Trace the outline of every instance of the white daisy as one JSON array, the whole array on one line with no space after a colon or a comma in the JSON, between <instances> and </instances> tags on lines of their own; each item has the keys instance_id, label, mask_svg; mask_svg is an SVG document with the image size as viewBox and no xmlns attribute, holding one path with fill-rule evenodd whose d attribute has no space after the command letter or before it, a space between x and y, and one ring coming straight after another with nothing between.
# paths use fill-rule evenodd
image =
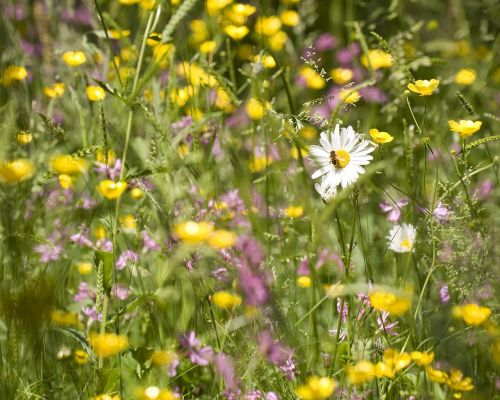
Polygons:
<instances>
[{"instance_id":1,"label":"white daisy","mask_svg":"<svg viewBox=\"0 0 500 400\"><path fill-rule=\"evenodd\" d=\"M309 150L313 160L321 167L312 174L313 179L323 177L324 184L333 187L340 185L344 188L356 182L360 174L365 172L363 165L368 165L373 158L370 153L374 151L375 145L370 141L364 140L362 136L356 133L351 126L341 128L337 123L333 132L322 132L320 139L321 146L312 145Z\"/></svg>"},{"instance_id":2,"label":"white daisy","mask_svg":"<svg viewBox=\"0 0 500 400\"><path fill-rule=\"evenodd\" d=\"M327 180L322 178L321 183L316 183L315 186L316 191L319 193L325 203L329 202L336 196L337 192L337 187L335 186L331 186Z\"/></svg>"},{"instance_id":3,"label":"white daisy","mask_svg":"<svg viewBox=\"0 0 500 400\"><path fill-rule=\"evenodd\" d=\"M390 231L387 237L389 244L389 248L395 252L399 253L403 253L412 251L415 242L416 234L416 229L412 224L405 224L399 225L394 225Z\"/></svg>"}]
</instances>

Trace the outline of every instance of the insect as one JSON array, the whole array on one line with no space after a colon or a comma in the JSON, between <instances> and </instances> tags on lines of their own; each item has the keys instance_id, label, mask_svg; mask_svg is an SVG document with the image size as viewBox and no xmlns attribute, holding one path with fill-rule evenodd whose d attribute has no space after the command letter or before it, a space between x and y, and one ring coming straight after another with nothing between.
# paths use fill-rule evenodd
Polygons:
<instances>
[{"instance_id":1,"label":"insect","mask_svg":"<svg viewBox=\"0 0 500 400\"><path fill-rule=\"evenodd\" d=\"M340 167L339 162L337 155L335 151L331 151L330 154L330 158L331 162L334 166L338 168Z\"/></svg>"}]
</instances>

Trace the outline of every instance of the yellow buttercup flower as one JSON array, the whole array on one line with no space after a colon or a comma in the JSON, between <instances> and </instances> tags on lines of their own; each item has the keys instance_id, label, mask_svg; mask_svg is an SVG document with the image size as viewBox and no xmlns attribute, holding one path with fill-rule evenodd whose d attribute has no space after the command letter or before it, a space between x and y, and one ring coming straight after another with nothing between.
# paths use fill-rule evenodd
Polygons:
<instances>
[{"instance_id":1,"label":"yellow buttercup flower","mask_svg":"<svg viewBox=\"0 0 500 400\"><path fill-rule=\"evenodd\" d=\"M160 350L154 352L151 358L151 360L153 364L162 366L163 365L169 365L173 363L176 359L177 357L175 353L176 352L170 351Z\"/></svg>"},{"instance_id":2,"label":"yellow buttercup flower","mask_svg":"<svg viewBox=\"0 0 500 400\"><path fill-rule=\"evenodd\" d=\"M93 398L91 399L93 400L121 400L120 396L118 395L101 394Z\"/></svg>"},{"instance_id":3,"label":"yellow buttercup flower","mask_svg":"<svg viewBox=\"0 0 500 400\"><path fill-rule=\"evenodd\" d=\"M464 377L463 372L457 369L451 369L449 378L446 380L446 384L454 391L464 392L465 391L470 391L474 389L474 386L470 377Z\"/></svg>"},{"instance_id":4,"label":"yellow buttercup flower","mask_svg":"<svg viewBox=\"0 0 500 400\"><path fill-rule=\"evenodd\" d=\"M52 157L50 161L51 167L52 170L59 174L76 175L85 172L88 167L88 162L84 159L67 154L60 154Z\"/></svg>"},{"instance_id":5,"label":"yellow buttercup flower","mask_svg":"<svg viewBox=\"0 0 500 400\"><path fill-rule=\"evenodd\" d=\"M130 196L135 200L137 200L141 199L144 195L144 193L140 188L136 187L134 188L132 188L130 192Z\"/></svg>"},{"instance_id":6,"label":"yellow buttercup flower","mask_svg":"<svg viewBox=\"0 0 500 400\"><path fill-rule=\"evenodd\" d=\"M112 29L107 31L110 38L116 40L128 37L129 35L130 37L131 31L129 30L120 30Z\"/></svg>"},{"instance_id":7,"label":"yellow buttercup flower","mask_svg":"<svg viewBox=\"0 0 500 400\"><path fill-rule=\"evenodd\" d=\"M390 54L379 49L369 50L368 55L362 55L361 60L362 64L367 68L371 67L371 68L375 70L383 68L390 68L393 64L393 60Z\"/></svg>"},{"instance_id":8,"label":"yellow buttercup flower","mask_svg":"<svg viewBox=\"0 0 500 400\"><path fill-rule=\"evenodd\" d=\"M84 64L87 60L85 53L81 51L66 51L68 52L64 52L62 57L64 62L69 66L78 66Z\"/></svg>"},{"instance_id":9,"label":"yellow buttercup flower","mask_svg":"<svg viewBox=\"0 0 500 400\"><path fill-rule=\"evenodd\" d=\"M98 357L107 358L118 354L122 352L128 348L128 338L122 335L118 335L114 333L94 334L89 335L89 342L94 352Z\"/></svg>"},{"instance_id":10,"label":"yellow buttercup flower","mask_svg":"<svg viewBox=\"0 0 500 400\"><path fill-rule=\"evenodd\" d=\"M156 3L156 0L140 0L139 3L139 5L142 9L147 10L152 10ZM175 3L179 0L170 1L173 6L177 5Z\"/></svg>"},{"instance_id":11,"label":"yellow buttercup flower","mask_svg":"<svg viewBox=\"0 0 500 400\"><path fill-rule=\"evenodd\" d=\"M366 360L362 360L353 365L346 367L346 374L348 382L355 385L360 385L371 380L375 377L376 372L375 367L371 362Z\"/></svg>"},{"instance_id":12,"label":"yellow buttercup flower","mask_svg":"<svg viewBox=\"0 0 500 400\"><path fill-rule=\"evenodd\" d=\"M206 41L200 44L199 48L200 52L206 54L213 53L215 50L217 46L216 42L212 40L208 40L210 41Z\"/></svg>"},{"instance_id":13,"label":"yellow buttercup flower","mask_svg":"<svg viewBox=\"0 0 500 400\"><path fill-rule=\"evenodd\" d=\"M220 10L221 10L229 5L234 1L232 0L206 0L206 5L207 11L209 15L214 15L220 12Z\"/></svg>"},{"instance_id":14,"label":"yellow buttercup flower","mask_svg":"<svg viewBox=\"0 0 500 400\"><path fill-rule=\"evenodd\" d=\"M461 318L467 325L476 326L480 325L485 322L489 318L491 314L491 310L490 308L477 305L477 304L472 303L460 306L454 306L452 310L452 315L456 318Z\"/></svg>"},{"instance_id":15,"label":"yellow buttercup flower","mask_svg":"<svg viewBox=\"0 0 500 400\"><path fill-rule=\"evenodd\" d=\"M299 75L303 78L306 83L306 87L313 89L322 89L326 84L325 80L316 70L309 66L302 66L299 71Z\"/></svg>"},{"instance_id":16,"label":"yellow buttercup flower","mask_svg":"<svg viewBox=\"0 0 500 400\"><path fill-rule=\"evenodd\" d=\"M257 18L254 28L255 32L260 35L269 36L273 36L281 29L282 23L279 17L275 16L261 16Z\"/></svg>"},{"instance_id":17,"label":"yellow buttercup flower","mask_svg":"<svg viewBox=\"0 0 500 400\"><path fill-rule=\"evenodd\" d=\"M454 78L455 83L466 86L468 85L472 85L476 79L477 75L475 71L472 69L462 69L457 72L457 73Z\"/></svg>"},{"instance_id":18,"label":"yellow buttercup flower","mask_svg":"<svg viewBox=\"0 0 500 400\"><path fill-rule=\"evenodd\" d=\"M58 181L60 185L63 189L67 189L71 187L73 185L73 181L71 176L66 174L60 174L58 177Z\"/></svg>"},{"instance_id":19,"label":"yellow buttercup flower","mask_svg":"<svg viewBox=\"0 0 500 400\"><path fill-rule=\"evenodd\" d=\"M89 356L88 355L85 351L81 350L76 350L74 356L75 362L80 365L83 365L87 363L88 361Z\"/></svg>"},{"instance_id":20,"label":"yellow buttercup flower","mask_svg":"<svg viewBox=\"0 0 500 400\"><path fill-rule=\"evenodd\" d=\"M51 87L45 87L44 89L44 93L47 97L52 98L56 98L60 97L64 94L65 90L65 85L66 84L58 82L60 83L56 83Z\"/></svg>"},{"instance_id":21,"label":"yellow buttercup flower","mask_svg":"<svg viewBox=\"0 0 500 400\"><path fill-rule=\"evenodd\" d=\"M176 225L174 228L176 235L184 242L192 244L196 244L204 242L208 240L212 236L213 230L213 225L208 222L200 222L188 221Z\"/></svg>"},{"instance_id":22,"label":"yellow buttercup flower","mask_svg":"<svg viewBox=\"0 0 500 400\"><path fill-rule=\"evenodd\" d=\"M266 111L266 108L269 109L271 108L269 103L264 104L260 101L254 98L250 98L245 106L245 110L248 116L253 120L258 120L262 119L265 115Z\"/></svg>"},{"instance_id":23,"label":"yellow buttercup flower","mask_svg":"<svg viewBox=\"0 0 500 400\"><path fill-rule=\"evenodd\" d=\"M285 215L291 218L299 218L303 215L304 211L303 207L299 206L290 206L283 210L283 211Z\"/></svg>"},{"instance_id":24,"label":"yellow buttercup flower","mask_svg":"<svg viewBox=\"0 0 500 400\"><path fill-rule=\"evenodd\" d=\"M89 275L92 271L93 267L92 263L83 261L82 262L78 262L76 265L77 268L79 273L82 275Z\"/></svg>"},{"instance_id":25,"label":"yellow buttercup flower","mask_svg":"<svg viewBox=\"0 0 500 400\"><path fill-rule=\"evenodd\" d=\"M435 354L433 353L435 352L426 352L414 351L410 353L411 358L414 363L419 366L427 366L431 364L434 359Z\"/></svg>"},{"instance_id":26,"label":"yellow buttercup flower","mask_svg":"<svg viewBox=\"0 0 500 400\"><path fill-rule=\"evenodd\" d=\"M430 380L437 383L445 383L448 378L448 374L445 372L440 370L434 369L430 366L426 366L426 373Z\"/></svg>"},{"instance_id":27,"label":"yellow buttercup flower","mask_svg":"<svg viewBox=\"0 0 500 400\"><path fill-rule=\"evenodd\" d=\"M111 180L104 180L99 183L97 188L102 195L106 198L110 200L116 199L124 193L128 186L127 182L121 181L116 182Z\"/></svg>"},{"instance_id":28,"label":"yellow buttercup flower","mask_svg":"<svg viewBox=\"0 0 500 400\"><path fill-rule=\"evenodd\" d=\"M370 302L372 307L378 310L388 312L389 314L397 316L402 315L408 311L411 305L410 299L406 297L400 297L393 293L382 290L375 290L377 291L372 291L369 295Z\"/></svg>"},{"instance_id":29,"label":"yellow buttercup flower","mask_svg":"<svg viewBox=\"0 0 500 400\"><path fill-rule=\"evenodd\" d=\"M249 32L249 29L245 26L228 25L224 27L224 31L231 39L235 40L239 40L243 39Z\"/></svg>"},{"instance_id":30,"label":"yellow buttercup flower","mask_svg":"<svg viewBox=\"0 0 500 400\"><path fill-rule=\"evenodd\" d=\"M51 314L51 319L54 324L61 326L74 326L78 327L80 324L77 313L63 311L61 310L54 310Z\"/></svg>"},{"instance_id":31,"label":"yellow buttercup flower","mask_svg":"<svg viewBox=\"0 0 500 400\"><path fill-rule=\"evenodd\" d=\"M16 159L16 160L5 162L0 165L0 181L10 183L17 183L28 179L32 177L35 171L35 167L31 161L26 159Z\"/></svg>"},{"instance_id":32,"label":"yellow buttercup flower","mask_svg":"<svg viewBox=\"0 0 500 400\"><path fill-rule=\"evenodd\" d=\"M393 367L396 372L397 372L407 367L411 362L411 355L405 352L399 353L401 352L391 348L389 348L384 351L383 358L385 363Z\"/></svg>"},{"instance_id":33,"label":"yellow buttercup flower","mask_svg":"<svg viewBox=\"0 0 500 400\"><path fill-rule=\"evenodd\" d=\"M234 4L231 8L232 12L238 14L242 15L246 17L250 16L254 14L257 8L249 4L236 3L238 4Z\"/></svg>"},{"instance_id":34,"label":"yellow buttercup flower","mask_svg":"<svg viewBox=\"0 0 500 400\"><path fill-rule=\"evenodd\" d=\"M351 81L353 77L353 72L351 69L345 68L335 68L330 71L330 75L336 84L343 85Z\"/></svg>"},{"instance_id":35,"label":"yellow buttercup flower","mask_svg":"<svg viewBox=\"0 0 500 400\"><path fill-rule=\"evenodd\" d=\"M212 299L213 303L219 307L225 309L232 309L240 305L242 300L240 296L232 294L226 291L219 291L213 294Z\"/></svg>"},{"instance_id":36,"label":"yellow buttercup flower","mask_svg":"<svg viewBox=\"0 0 500 400\"><path fill-rule=\"evenodd\" d=\"M481 127L483 121L461 120L459 121L449 120L448 123L450 130L457 133L464 138L468 137L477 132Z\"/></svg>"},{"instance_id":37,"label":"yellow buttercup flower","mask_svg":"<svg viewBox=\"0 0 500 400\"><path fill-rule=\"evenodd\" d=\"M125 233L135 233L137 230L137 221L134 215L130 214L126 214L128 215L123 215L120 219L121 225Z\"/></svg>"},{"instance_id":38,"label":"yellow buttercup flower","mask_svg":"<svg viewBox=\"0 0 500 400\"><path fill-rule=\"evenodd\" d=\"M101 101L106 97L106 93L102 87L98 86L91 85L86 87L86 93L89 100L93 102L97 102Z\"/></svg>"},{"instance_id":39,"label":"yellow buttercup flower","mask_svg":"<svg viewBox=\"0 0 500 400\"><path fill-rule=\"evenodd\" d=\"M264 155L259 155L261 156L256 156L252 158L252 159L249 163L249 167L251 172L259 172L267 168L272 162L273 161L271 157Z\"/></svg>"},{"instance_id":40,"label":"yellow buttercup flower","mask_svg":"<svg viewBox=\"0 0 500 400\"><path fill-rule=\"evenodd\" d=\"M307 400L322 400L330 397L333 393L337 385L335 381L328 377L310 376L304 385L300 386L296 389L296 393L300 399Z\"/></svg>"},{"instance_id":41,"label":"yellow buttercup flower","mask_svg":"<svg viewBox=\"0 0 500 400\"><path fill-rule=\"evenodd\" d=\"M378 379L379 378L385 377L390 379L394 378L395 374L395 370L393 364L391 363L382 362L378 362L375 366L375 375Z\"/></svg>"},{"instance_id":42,"label":"yellow buttercup flower","mask_svg":"<svg viewBox=\"0 0 500 400\"><path fill-rule=\"evenodd\" d=\"M413 83L409 83L407 86L410 91L420 94L421 96L425 96L432 95L437 88L440 82L440 81L436 79L433 79L429 80L418 80Z\"/></svg>"},{"instance_id":43,"label":"yellow buttercup flower","mask_svg":"<svg viewBox=\"0 0 500 400\"><path fill-rule=\"evenodd\" d=\"M15 65L9 65L3 72L2 76L1 83L7 86L7 85L11 85L12 83L17 82L24 80L27 76L28 75L27 71L24 67Z\"/></svg>"},{"instance_id":44,"label":"yellow buttercup flower","mask_svg":"<svg viewBox=\"0 0 500 400\"><path fill-rule=\"evenodd\" d=\"M282 31L278 31L273 35L267 38L267 43L270 49L274 51L281 51L283 48L285 44L288 37L286 33Z\"/></svg>"},{"instance_id":45,"label":"yellow buttercup flower","mask_svg":"<svg viewBox=\"0 0 500 400\"><path fill-rule=\"evenodd\" d=\"M394 137L390 135L390 134L386 132L382 132L377 129L373 128L368 131L369 134L375 143L382 144L388 143L394 140Z\"/></svg>"},{"instance_id":46,"label":"yellow buttercup flower","mask_svg":"<svg viewBox=\"0 0 500 400\"><path fill-rule=\"evenodd\" d=\"M26 131L19 131L16 136L16 139L19 144L26 145L32 142L33 138L32 134Z\"/></svg>"},{"instance_id":47,"label":"yellow buttercup flower","mask_svg":"<svg viewBox=\"0 0 500 400\"><path fill-rule=\"evenodd\" d=\"M300 16L298 12L293 10L286 10L282 12L281 11L280 17L282 24L288 26L293 27L298 25L300 21Z\"/></svg>"},{"instance_id":48,"label":"yellow buttercup flower","mask_svg":"<svg viewBox=\"0 0 500 400\"><path fill-rule=\"evenodd\" d=\"M146 44L149 46L153 47L157 45L161 42L162 37L161 33L155 32L151 32L153 33L150 33L146 41Z\"/></svg>"},{"instance_id":49,"label":"yellow buttercup flower","mask_svg":"<svg viewBox=\"0 0 500 400\"><path fill-rule=\"evenodd\" d=\"M173 44L169 43L160 43L154 47L153 54L153 60L157 63L159 63L162 68L164 68L168 66L169 57L175 48Z\"/></svg>"},{"instance_id":50,"label":"yellow buttercup flower","mask_svg":"<svg viewBox=\"0 0 500 400\"><path fill-rule=\"evenodd\" d=\"M233 232L225 230L216 230L213 234L208 241L208 244L212 247L216 249L222 249L234 246L237 240L238 236Z\"/></svg>"},{"instance_id":51,"label":"yellow buttercup flower","mask_svg":"<svg viewBox=\"0 0 500 400\"><path fill-rule=\"evenodd\" d=\"M270 69L275 67L276 66L276 62L274 58L270 55L257 55L253 57L253 62L256 63L261 63L264 68L266 68Z\"/></svg>"},{"instance_id":52,"label":"yellow buttercup flower","mask_svg":"<svg viewBox=\"0 0 500 400\"><path fill-rule=\"evenodd\" d=\"M312 286L312 280L310 276L308 275L300 275L296 280L297 286L304 288L308 288Z\"/></svg>"},{"instance_id":53,"label":"yellow buttercup flower","mask_svg":"<svg viewBox=\"0 0 500 400\"><path fill-rule=\"evenodd\" d=\"M161 389L156 386L149 386L144 389L138 390L137 395L140 400L176 400L179 398L175 394L170 391L166 389Z\"/></svg>"},{"instance_id":54,"label":"yellow buttercup flower","mask_svg":"<svg viewBox=\"0 0 500 400\"><path fill-rule=\"evenodd\" d=\"M359 101L361 97L360 93L356 90L346 89L342 89L339 94L339 99L345 104L353 104Z\"/></svg>"},{"instance_id":55,"label":"yellow buttercup flower","mask_svg":"<svg viewBox=\"0 0 500 400\"><path fill-rule=\"evenodd\" d=\"M318 133L317 129L313 126L304 126L299 132L300 136L305 139L307 140L311 140L316 138L318 134Z\"/></svg>"},{"instance_id":56,"label":"yellow buttercup flower","mask_svg":"<svg viewBox=\"0 0 500 400\"><path fill-rule=\"evenodd\" d=\"M141 0L118 0L119 3L123 5L132 5L137 3Z\"/></svg>"}]
</instances>

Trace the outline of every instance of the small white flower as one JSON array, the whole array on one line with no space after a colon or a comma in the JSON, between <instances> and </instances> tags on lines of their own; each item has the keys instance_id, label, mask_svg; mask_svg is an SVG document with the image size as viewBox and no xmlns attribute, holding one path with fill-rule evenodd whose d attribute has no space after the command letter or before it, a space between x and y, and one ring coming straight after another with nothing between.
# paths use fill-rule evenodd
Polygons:
<instances>
[{"instance_id":1,"label":"small white flower","mask_svg":"<svg viewBox=\"0 0 500 400\"><path fill-rule=\"evenodd\" d=\"M416 229L412 224L405 224L399 225L394 225L388 235L387 238L389 242L389 248L395 252L399 253L403 253L412 251L415 242L416 234Z\"/></svg>"},{"instance_id":2,"label":"small white flower","mask_svg":"<svg viewBox=\"0 0 500 400\"><path fill-rule=\"evenodd\" d=\"M337 187L335 186L331 186L329 182L325 179L321 179L321 183L316 183L315 185L315 189L322 198L325 203L329 203L337 194Z\"/></svg>"},{"instance_id":3,"label":"small white flower","mask_svg":"<svg viewBox=\"0 0 500 400\"><path fill-rule=\"evenodd\" d=\"M324 184L330 187L335 187L340 185L344 188L356 182L359 176L365 172L363 165L368 165L373 158L370 154L374 151L375 145L370 141L364 140L362 136L356 133L351 126L342 129L337 123L334 130L329 132L322 132L320 139L320 146L313 145L309 148L312 160L321 167L312 174L313 180L322 176Z\"/></svg>"}]
</instances>

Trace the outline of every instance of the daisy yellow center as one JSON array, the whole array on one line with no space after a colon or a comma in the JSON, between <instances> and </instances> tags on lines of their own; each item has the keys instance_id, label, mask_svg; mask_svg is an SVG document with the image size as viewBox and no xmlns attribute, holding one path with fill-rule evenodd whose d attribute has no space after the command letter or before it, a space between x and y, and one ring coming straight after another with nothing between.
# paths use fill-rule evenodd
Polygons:
<instances>
[{"instance_id":1,"label":"daisy yellow center","mask_svg":"<svg viewBox=\"0 0 500 400\"><path fill-rule=\"evenodd\" d=\"M411 248L411 243L409 239L406 239L402 241L401 246L401 247L406 248Z\"/></svg>"},{"instance_id":2,"label":"daisy yellow center","mask_svg":"<svg viewBox=\"0 0 500 400\"><path fill-rule=\"evenodd\" d=\"M333 165L337 168L343 168L347 166L349 164L350 160L350 156L348 152L344 150L337 150L335 151L331 151L330 155L330 159Z\"/></svg>"}]
</instances>

